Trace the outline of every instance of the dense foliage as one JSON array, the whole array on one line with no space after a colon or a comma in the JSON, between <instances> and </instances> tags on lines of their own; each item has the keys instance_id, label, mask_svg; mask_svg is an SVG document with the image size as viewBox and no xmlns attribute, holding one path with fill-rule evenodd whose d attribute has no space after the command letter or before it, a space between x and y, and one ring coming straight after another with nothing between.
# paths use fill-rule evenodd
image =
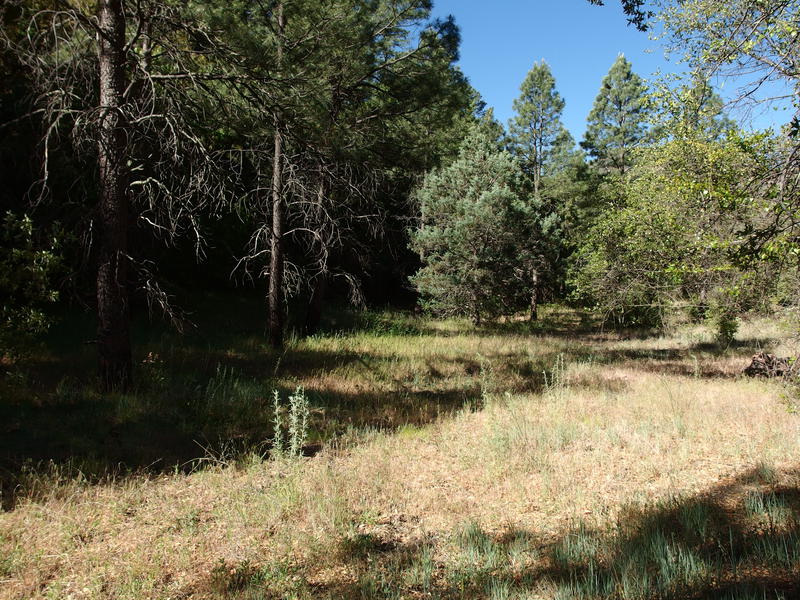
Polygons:
<instances>
[{"instance_id":1,"label":"dense foliage","mask_svg":"<svg viewBox=\"0 0 800 600\"><path fill-rule=\"evenodd\" d=\"M474 126L463 142L457 158L449 165L428 174L416 195L420 207L421 225L412 234L412 247L421 255L424 266L412 279L421 293L423 306L441 315L467 315L477 324L487 317L495 317L514 310L514 297L520 284L517 280L517 269L521 262L522 243L517 230L526 200L521 194L522 171L511 155L501 149L492 134L491 113L483 122Z\"/></svg>"},{"instance_id":2,"label":"dense foliage","mask_svg":"<svg viewBox=\"0 0 800 600\"><path fill-rule=\"evenodd\" d=\"M781 81L789 91L796 89L796 2L622 1L624 11L639 29L660 18L662 39L689 62L690 74L645 83L625 56L617 57L600 86L579 149L561 121L565 103L547 63L536 62L522 82L507 131L494 120L457 66L460 35L453 19L433 20L430 0L272 0L266 3L168 0L54 2L11 0L0 9L0 167L4 172L0 209L10 216L5 228L3 353L13 353L18 331L41 332L48 321L44 307L56 298L96 308L101 388L124 389L132 384L131 315L144 307L184 327L187 317L178 307L199 288L249 286L265 290L268 341L279 349L288 330L314 333L328 301L415 303L441 314L466 314L476 322L524 310L534 320L540 301L571 299L599 309L616 322L659 324L679 306L731 332L735 316L760 307L773 288L795 280L800 252L798 123L784 133L746 133L726 115L712 84L715 75L756 75L740 100L753 102L762 83ZM63 278L53 279L56 247L64 263Z\"/></svg>"},{"instance_id":3,"label":"dense foliage","mask_svg":"<svg viewBox=\"0 0 800 600\"><path fill-rule=\"evenodd\" d=\"M58 296L55 286L54 276L60 265L57 235L48 240L34 240L34 229L32 220L27 216L19 217L8 211L2 222L0 232L0 355L14 356L23 350L28 342L47 328L49 320L45 310L47 305L56 301Z\"/></svg>"},{"instance_id":4,"label":"dense foliage","mask_svg":"<svg viewBox=\"0 0 800 600\"><path fill-rule=\"evenodd\" d=\"M750 196L744 182L765 169L759 153L763 148L763 140L751 140L732 135L724 140L672 139L642 152L628 182L624 199L611 210L605 212L592 227L585 245L579 250L574 279L575 293L602 309L609 318L628 324L662 325L667 314L677 306L689 308L696 315L710 315L722 329L729 328L731 319L747 310L764 306L775 281L772 265L761 257L753 256L746 264L736 260L742 233L750 220L757 219L762 206Z\"/></svg>"}]
</instances>

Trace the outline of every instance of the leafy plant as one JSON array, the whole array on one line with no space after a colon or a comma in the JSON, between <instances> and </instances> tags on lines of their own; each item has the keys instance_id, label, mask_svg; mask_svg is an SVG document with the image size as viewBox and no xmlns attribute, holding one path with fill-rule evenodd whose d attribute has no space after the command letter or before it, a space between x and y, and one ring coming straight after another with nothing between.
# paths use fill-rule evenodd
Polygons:
<instances>
[{"instance_id":1,"label":"leafy plant","mask_svg":"<svg viewBox=\"0 0 800 600\"><path fill-rule=\"evenodd\" d=\"M575 296L587 304L599 308L608 320L620 325L663 327L665 315L677 305L701 307L716 328L723 343L729 343L736 331L736 317L749 310L761 308L770 289L774 288L778 266L774 260L757 256L741 259L737 240L762 210L747 189L747 182L761 170L761 152L749 148L740 137L733 133L723 140L675 138L641 151L622 200L604 212L589 232L585 244L578 250L571 277Z\"/></svg>"},{"instance_id":2,"label":"leafy plant","mask_svg":"<svg viewBox=\"0 0 800 600\"><path fill-rule=\"evenodd\" d=\"M0 320L0 355L7 354L14 355L23 352L26 345L36 336L46 331L50 324L50 320L43 310L46 305L56 301L59 295L53 288L53 276L61 262L57 253L58 243L56 237L40 245L35 238L34 224L26 214L21 217L7 211L0 228Z\"/></svg>"}]
</instances>

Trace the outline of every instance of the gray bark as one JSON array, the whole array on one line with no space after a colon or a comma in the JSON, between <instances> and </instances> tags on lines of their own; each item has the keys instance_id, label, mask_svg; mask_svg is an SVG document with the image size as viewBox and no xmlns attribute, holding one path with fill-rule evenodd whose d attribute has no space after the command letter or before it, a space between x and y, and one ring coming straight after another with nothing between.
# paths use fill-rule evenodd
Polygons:
<instances>
[{"instance_id":1,"label":"gray bark","mask_svg":"<svg viewBox=\"0 0 800 600\"><path fill-rule=\"evenodd\" d=\"M122 0L98 0L98 22L102 35L98 34L100 115L98 152L99 186L98 214L99 220L99 261L97 277L98 329L97 333L100 384L103 391L124 391L129 388L132 381L128 279L127 235L129 205L126 157L126 120L123 94L126 88L125 25Z\"/></svg>"}]
</instances>

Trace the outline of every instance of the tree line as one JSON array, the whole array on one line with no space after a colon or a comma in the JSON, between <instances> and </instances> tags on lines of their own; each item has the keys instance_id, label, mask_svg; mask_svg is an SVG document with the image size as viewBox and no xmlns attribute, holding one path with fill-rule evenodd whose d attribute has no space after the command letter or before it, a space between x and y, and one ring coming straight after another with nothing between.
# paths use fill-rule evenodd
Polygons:
<instances>
[{"instance_id":1,"label":"tree line","mask_svg":"<svg viewBox=\"0 0 800 600\"><path fill-rule=\"evenodd\" d=\"M747 132L726 116L710 79L725 69L765 70L794 86L795 3L701 0L690 3L622 1L632 23L643 30L657 14L673 47L684 49L692 73L687 81L649 86L620 55L602 83L579 146L561 123L564 104L547 63L536 63L523 82L508 129L499 124L457 67L459 32L453 19L432 19L430 0L136 0L8 0L0 11L0 152L3 253L0 259L0 284L4 296L0 347L8 355L47 325L44 307L59 295L95 306L100 388L125 391L132 384L131 310L144 305L181 327L187 321L173 301L176 280L242 281L264 290L268 342L277 349L284 345L288 301L302 299L306 309L301 330L313 334L331 292L361 303L371 287L404 288L410 276L423 306L438 314L465 314L477 322L524 309L534 320L541 300L559 298L598 308L619 323L659 324L669 308L682 302L729 333L737 316L791 283L797 255L796 129L783 134Z\"/></svg>"},{"instance_id":2,"label":"tree line","mask_svg":"<svg viewBox=\"0 0 800 600\"><path fill-rule=\"evenodd\" d=\"M647 28L647 19L658 18L667 49L680 54L689 67L687 74L646 83L620 55L602 83L588 118L586 132L578 148L559 120L565 104L546 63L535 64L523 83L507 131L487 114L464 141L457 161L429 173L416 193L421 209L420 224L411 237L425 264L414 279L425 305L437 313L469 315L475 322L528 309L535 320L537 299L543 296L597 309L606 321L617 325L662 327L677 314L713 325L722 344L731 342L741 316L751 311L768 311L777 303L797 306L800 208L794 186L798 180L796 115L782 130L755 131L731 119L711 80L733 79L740 88L728 107L792 99L796 108L798 75L789 58L799 50L795 24L800 10L798 3L698 0L688 3L642 2L630 7ZM760 89L767 81L782 91L779 97L764 95Z\"/></svg>"},{"instance_id":3,"label":"tree line","mask_svg":"<svg viewBox=\"0 0 800 600\"><path fill-rule=\"evenodd\" d=\"M2 150L3 172L14 173L3 193L4 210L17 215L36 205L36 228L53 236L57 226L70 234L60 238L70 275L85 285L94 272L100 381L103 389L127 389L131 381L130 308L134 289L175 321L180 321L162 276L164 254L156 240L202 258L213 244L225 243L237 259L235 275L265 281L270 344L283 345L285 291L321 294L327 279L342 276L358 290L359 261L374 260L379 237L392 237L403 195L418 174L445 157L459 127L458 122L469 115L472 90L456 67L458 32L452 20L431 20L429 1L380 1L192 2L103 0L92 2L17 0L4 4L2 36L3 124L6 131ZM4 315L10 327L19 317ZM29 289L27 302L39 294Z\"/></svg>"}]
</instances>

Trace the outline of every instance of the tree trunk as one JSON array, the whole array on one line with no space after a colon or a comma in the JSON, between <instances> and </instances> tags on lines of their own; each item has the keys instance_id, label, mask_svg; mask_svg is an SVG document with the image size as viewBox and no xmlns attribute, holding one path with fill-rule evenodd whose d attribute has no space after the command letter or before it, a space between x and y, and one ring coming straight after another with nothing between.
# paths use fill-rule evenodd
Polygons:
<instances>
[{"instance_id":1,"label":"tree trunk","mask_svg":"<svg viewBox=\"0 0 800 600\"><path fill-rule=\"evenodd\" d=\"M473 289L472 296L473 301L472 310L473 316L472 321L475 326L480 326L482 322L480 309L479 298L479 293L476 293Z\"/></svg>"},{"instance_id":2,"label":"tree trunk","mask_svg":"<svg viewBox=\"0 0 800 600\"><path fill-rule=\"evenodd\" d=\"M115 390L124 391L129 388L132 381L132 369L128 283L127 233L129 205L126 157L126 125L123 94L126 88L125 27L122 0L98 0L98 22L103 35L98 35L100 120L98 152L99 182L99 262L97 280L99 377L101 389L106 392Z\"/></svg>"},{"instance_id":3,"label":"tree trunk","mask_svg":"<svg viewBox=\"0 0 800 600\"><path fill-rule=\"evenodd\" d=\"M284 223L283 172L282 119L277 111L274 117L274 146L272 192L272 212L271 245L268 299L269 322L268 327L269 342L274 349L281 349L283 345L284 313L283 298L284 254L283 243ZM278 40L278 65L281 66L283 50L283 38L285 27L283 12L283 2L279 2L276 9Z\"/></svg>"},{"instance_id":4,"label":"tree trunk","mask_svg":"<svg viewBox=\"0 0 800 600\"><path fill-rule=\"evenodd\" d=\"M538 271L534 270L532 274L532 286L530 302L530 321L532 322L538 320Z\"/></svg>"},{"instance_id":5,"label":"tree trunk","mask_svg":"<svg viewBox=\"0 0 800 600\"><path fill-rule=\"evenodd\" d=\"M312 294L309 302L304 329L304 335L309 336L314 335L317 331L320 325L325 293L327 287L328 277L328 273L321 273L315 278Z\"/></svg>"}]
</instances>

